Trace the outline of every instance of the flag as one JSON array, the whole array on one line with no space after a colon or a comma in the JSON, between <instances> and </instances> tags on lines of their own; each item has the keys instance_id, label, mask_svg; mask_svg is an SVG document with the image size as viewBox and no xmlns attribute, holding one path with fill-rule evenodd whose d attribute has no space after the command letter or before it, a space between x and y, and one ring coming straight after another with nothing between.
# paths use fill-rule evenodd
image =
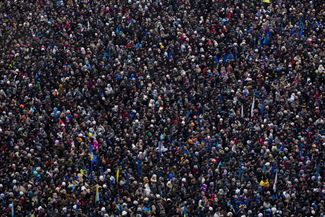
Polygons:
<instances>
[{"instance_id":1,"label":"flag","mask_svg":"<svg viewBox=\"0 0 325 217\"><path fill-rule=\"evenodd\" d=\"M14 203L12 201L11 208L11 216L14 217Z\"/></svg>"},{"instance_id":2,"label":"flag","mask_svg":"<svg viewBox=\"0 0 325 217\"><path fill-rule=\"evenodd\" d=\"M270 4L270 0L262 0L263 3L267 3Z\"/></svg>"},{"instance_id":3,"label":"flag","mask_svg":"<svg viewBox=\"0 0 325 217\"><path fill-rule=\"evenodd\" d=\"M235 212L235 210L232 204L231 205L231 201L227 201L227 206L230 207L233 212Z\"/></svg>"},{"instance_id":4,"label":"flag","mask_svg":"<svg viewBox=\"0 0 325 217\"><path fill-rule=\"evenodd\" d=\"M275 179L273 186L273 190L275 193L276 189L276 186L278 178L278 172L276 172Z\"/></svg>"},{"instance_id":5,"label":"flag","mask_svg":"<svg viewBox=\"0 0 325 217\"><path fill-rule=\"evenodd\" d=\"M135 44L135 48L138 49L140 49L142 45L140 44L142 43L138 42Z\"/></svg>"},{"instance_id":6,"label":"flag","mask_svg":"<svg viewBox=\"0 0 325 217\"><path fill-rule=\"evenodd\" d=\"M96 203L99 202L100 198L99 200L99 187L97 183L96 187L96 191L95 200Z\"/></svg>"},{"instance_id":7,"label":"flag","mask_svg":"<svg viewBox=\"0 0 325 217\"><path fill-rule=\"evenodd\" d=\"M174 175L173 172L169 172L167 176L167 180L169 181L173 179Z\"/></svg>"},{"instance_id":8,"label":"flag","mask_svg":"<svg viewBox=\"0 0 325 217\"><path fill-rule=\"evenodd\" d=\"M282 152L284 152L284 144L282 142L280 150Z\"/></svg>"},{"instance_id":9,"label":"flag","mask_svg":"<svg viewBox=\"0 0 325 217\"><path fill-rule=\"evenodd\" d=\"M93 146L91 143L89 149L90 155L90 159L91 163L90 161L89 175L91 180L92 180L93 176L92 177L93 167L96 162L97 165L98 161L97 157L93 152Z\"/></svg>"},{"instance_id":10,"label":"flag","mask_svg":"<svg viewBox=\"0 0 325 217\"><path fill-rule=\"evenodd\" d=\"M251 107L251 117L255 116L254 115L255 99L255 95L254 94L253 101Z\"/></svg>"},{"instance_id":11,"label":"flag","mask_svg":"<svg viewBox=\"0 0 325 217\"><path fill-rule=\"evenodd\" d=\"M98 159L96 155L95 155L93 151L94 151L94 147L93 144L90 143L89 150L91 162L92 164L96 163L97 164L98 163ZM95 139L96 143L97 143L97 142ZM95 145L95 142L94 143ZM97 145L98 147L98 144Z\"/></svg>"},{"instance_id":12,"label":"flag","mask_svg":"<svg viewBox=\"0 0 325 217\"><path fill-rule=\"evenodd\" d=\"M187 217L188 216L187 213L186 207L184 207L183 210L183 217Z\"/></svg>"},{"instance_id":13,"label":"flag","mask_svg":"<svg viewBox=\"0 0 325 217\"><path fill-rule=\"evenodd\" d=\"M273 201L277 200L277 194L273 193L272 195L272 199Z\"/></svg>"},{"instance_id":14,"label":"flag","mask_svg":"<svg viewBox=\"0 0 325 217\"><path fill-rule=\"evenodd\" d=\"M116 183L118 183L119 175L120 171L120 167L118 165L118 168L116 172Z\"/></svg>"},{"instance_id":15,"label":"flag","mask_svg":"<svg viewBox=\"0 0 325 217\"><path fill-rule=\"evenodd\" d=\"M294 35L293 34L295 33L295 24L293 27L290 21L290 27L291 25L290 29L291 27L290 33L290 37Z\"/></svg>"},{"instance_id":16,"label":"flag","mask_svg":"<svg viewBox=\"0 0 325 217\"><path fill-rule=\"evenodd\" d=\"M118 37L120 34L120 29L118 25L115 30L115 33Z\"/></svg>"},{"instance_id":17,"label":"flag","mask_svg":"<svg viewBox=\"0 0 325 217\"><path fill-rule=\"evenodd\" d=\"M228 55L227 53L227 57L226 60L227 58L226 62L230 61L234 61L235 59L235 55L234 57L233 53L229 53Z\"/></svg>"},{"instance_id":18,"label":"flag","mask_svg":"<svg viewBox=\"0 0 325 217\"><path fill-rule=\"evenodd\" d=\"M218 55L214 56L214 60L216 65L218 65L220 61L218 56L216 56Z\"/></svg>"},{"instance_id":19,"label":"flag","mask_svg":"<svg viewBox=\"0 0 325 217\"><path fill-rule=\"evenodd\" d=\"M300 39L303 35L304 27L305 26L305 22L302 21L302 17L300 17L300 22L299 29L300 27L298 35Z\"/></svg>"},{"instance_id":20,"label":"flag","mask_svg":"<svg viewBox=\"0 0 325 217\"><path fill-rule=\"evenodd\" d=\"M264 163L262 167L262 172L265 173L266 171L266 165Z\"/></svg>"},{"instance_id":21,"label":"flag","mask_svg":"<svg viewBox=\"0 0 325 217\"><path fill-rule=\"evenodd\" d=\"M91 162L92 164L96 163L97 165L98 161L97 156L96 155L92 153Z\"/></svg>"},{"instance_id":22,"label":"flag","mask_svg":"<svg viewBox=\"0 0 325 217\"><path fill-rule=\"evenodd\" d=\"M217 140L216 145L217 150L219 150L220 145L219 144Z\"/></svg>"},{"instance_id":23,"label":"flag","mask_svg":"<svg viewBox=\"0 0 325 217\"><path fill-rule=\"evenodd\" d=\"M143 208L143 212L146 214L149 214L151 210L148 206L144 206Z\"/></svg>"},{"instance_id":24,"label":"flag","mask_svg":"<svg viewBox=\"0 0 325 217\"><path fill-rule=\"evenodd\" d=\"M93 153L93 146L90 142L89 151L90 154Z\"/></svg>"},{"instance_id":25,"label":"flag","mask_svg":"<svg viewBox=\"0 0 325 217\"><path fill-rule=\"evenodd\" d=\"M217 168L219 169L223 164L222 165L222 161L219 161Z\"/></svg>"},{"instance_id":26,"label":"flag","mask_svg":"<svg viewBox=\"0 0 325 217\"><path fill-rule=\"evenodd\" d=\"M269 42L270 35L270 31L268 29L268 32L267 32L265 37L264 38L262 42L262 45L267 45Z\"/></svg>"},{"instance_id":27,"label":"flag","mask_svg":"<svg viewBox=\"0 0 325 217\"><path fill-rule=\"evenodd\" d=\"M108 47L106 51L105 52L104 50L103 59L105 62L110 59L111 55L110 49Z\"/></svg>"}]
</instances>

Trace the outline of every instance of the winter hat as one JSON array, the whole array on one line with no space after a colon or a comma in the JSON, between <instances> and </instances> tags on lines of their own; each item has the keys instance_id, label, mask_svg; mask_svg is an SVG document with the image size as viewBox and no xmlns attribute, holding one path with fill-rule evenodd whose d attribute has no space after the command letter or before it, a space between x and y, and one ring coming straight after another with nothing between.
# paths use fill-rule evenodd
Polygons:
<instances>
[{"instance_id":1,"label":"winter hat","mask_svg":"<svg viewBox=\"0 0 325 217\"><path fill-rule=\"evenodd\" d=\"M156 183L157 181L157 175L155 174L153 174L150 180L152 183Z\"/></svg>"}]
</instances>

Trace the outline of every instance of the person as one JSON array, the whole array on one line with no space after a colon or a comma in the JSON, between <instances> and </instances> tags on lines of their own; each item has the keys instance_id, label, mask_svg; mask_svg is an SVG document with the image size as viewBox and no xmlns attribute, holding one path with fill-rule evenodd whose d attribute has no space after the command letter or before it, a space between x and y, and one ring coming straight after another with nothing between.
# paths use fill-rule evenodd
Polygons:
<instances>
[{"instance_id":1,"label":"person","mask_svg":"<svg viewBox=\"0 0 325 217\"><path fill-rule=\"evenodd\" d=\"M324 1L316 0L291 1L287 0L254 1L176 0L51 1L45 0L32 1L20 0L16 1L1 1L0 50L0 139L0 216L214 216L324 216L324 208L324 78Z\"/></svg>"}]
</instances>

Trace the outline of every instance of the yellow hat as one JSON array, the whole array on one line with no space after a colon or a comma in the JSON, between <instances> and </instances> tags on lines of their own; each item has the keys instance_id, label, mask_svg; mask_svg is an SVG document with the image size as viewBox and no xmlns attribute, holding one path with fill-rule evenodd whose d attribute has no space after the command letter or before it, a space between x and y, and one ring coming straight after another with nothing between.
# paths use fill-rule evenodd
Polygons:
<instances>
[{"instance_id":1,"label":"yellow hat","mask_svg":"<svg viewBox=\"0 0 325 217\"><path fill-rule=\"evenodd\" d=\"M161 43L159 43L160 47L160 49L164 49L164 45Z\"/></svg>"}]
</instances>

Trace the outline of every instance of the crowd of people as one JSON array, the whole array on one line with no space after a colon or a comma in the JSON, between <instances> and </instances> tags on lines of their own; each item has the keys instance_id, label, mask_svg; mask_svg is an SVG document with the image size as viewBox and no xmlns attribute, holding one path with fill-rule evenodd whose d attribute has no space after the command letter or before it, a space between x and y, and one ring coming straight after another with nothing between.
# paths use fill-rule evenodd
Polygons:
<instances>
[{"instance_id":1,"label":"crowd of people","mask_svg":"<svg viewBox=\"0 0 325 217\"><path fill-rule=\"evenodd\" d=\"M325 216L325 183L324 76L325 38L324 23L325 9L323 0L110 0L12 0L0 2L0 42L0 163L0 216L31 216L36 217L55 216L136 216L222 217L226 216L253 217L290 216Z\"/></svg>"}]
</instances>

